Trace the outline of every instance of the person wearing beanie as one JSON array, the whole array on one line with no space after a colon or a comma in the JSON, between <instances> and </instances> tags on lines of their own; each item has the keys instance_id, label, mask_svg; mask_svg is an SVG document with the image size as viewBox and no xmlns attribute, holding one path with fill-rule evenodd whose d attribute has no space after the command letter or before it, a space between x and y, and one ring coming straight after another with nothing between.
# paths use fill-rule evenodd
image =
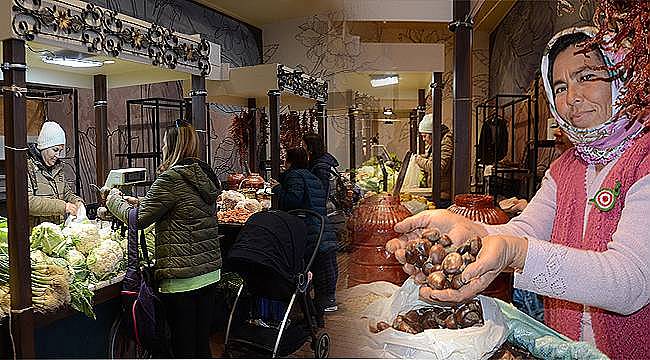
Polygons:
<instances>
[{"instance_id":1,"label":"person wearing beanie","mask_svg":"<svg viewBox=\"0 0 650 360\"><path fill-rule=\"evenodd\" d=\"M453 135L449 128L445 125L441 123L441 196L442 204L436 204L438 207L445 207L450 204L451 184L451 176L453 149ZM419 133L426 146L425 151L425 155L417 155L416 159L416 163L424 173L425 177L425 187L432 187L433 146L432 148L433 118L433 114L426 114L419 124Z\"/></svg>"},{"instance_id":2,"label":"person wearing beanie","mask_svg":"<svg viewBox=\"0 0 650 360\"><path fill-rule=\"evenodd\" d=\"M83 203L82 199L73 193L66 180L62 163L60 159L64 154L65 150L66 138L65 132L57 122L48 121L43 124L36 144L30 144L27 162L28 170L28 182L29 222L30 229L43 222L51 222L57 224L62 224L67 215L76 215L78 207Z\"/></svg>"}]
</instances>

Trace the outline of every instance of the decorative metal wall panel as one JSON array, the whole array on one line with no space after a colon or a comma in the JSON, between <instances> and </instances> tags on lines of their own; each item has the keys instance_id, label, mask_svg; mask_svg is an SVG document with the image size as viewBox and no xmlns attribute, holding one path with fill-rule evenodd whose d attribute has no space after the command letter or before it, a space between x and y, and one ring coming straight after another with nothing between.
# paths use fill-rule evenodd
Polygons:
<instances>
[{"instance_id":1,"label":"decorative metal wall panel","mask_svg":"<svg viewBox=\"0 0 650 360\"><path fill-rule=\"evenodd\" d=\"M326 102L328 95L328 84L324 80L307 75L299 70L294 70L282 65L278 65L278 70L277 74L279 90L291 92L296 95L322 102Z\"/></svg>"},{"instance_id":2,"label":"decorative metal wall panel","mask_svg":"<svg viewBox=\"0 0 650 360\"><path fill-rule=\"evenodd\" d=\"M172 28L178 32L186 34L201 34L202 38L221 46L221 62L230 63L232 67L250 66L260 64L262 60L262 31L258 28L241 22L190 0L85 0L88 2L123 14L168 28Z\"/></svg>"},{"instance_id":3,"label":"decorative metal wall panel","mask_svg":"<svg viewBox=\"0 0 650 360\"><path fill-rule=\"evenodd\" d=\"M198 40L176 33L171 29L155 24L146 23L98 6L81 2L77 5L58 0L14 0L12 22L14 33L24 40L45 40L49 42L61 42L62 46L71 43L77 46L82 46L88 53L120 57L125 54L138 59L149 59L152 65L173 69L183 67L196 74L205 75L210 72L210 46L206 40Z\"/></svg>"}]
</instances>

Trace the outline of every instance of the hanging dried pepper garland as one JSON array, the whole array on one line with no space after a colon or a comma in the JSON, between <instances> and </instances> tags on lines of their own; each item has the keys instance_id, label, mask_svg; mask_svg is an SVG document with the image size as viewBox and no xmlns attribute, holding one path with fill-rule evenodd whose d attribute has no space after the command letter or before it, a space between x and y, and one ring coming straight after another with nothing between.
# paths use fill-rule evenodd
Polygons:
<instances>
[{"instance_id":1,"label":"hanging dried pepper garland","mask_svg":"<svg viewBox=\"0 0 650 360\"><path fill-rule=\"evenodd\" d=\"M650 125L650 71L650 1L640 0L601 0L595 10L594 21L599 30L596 36L585 45L587 49L593 46L599 46L609 52L616 54L616 63L608 69L621 74L625 82L626 90L618 99L618 105L624 110L618 113L640 121L646 119L645 125Z\"/></svg>"},{"instance_id":2,"label":"hanging dried pepper garland","mask_svg":"<svg viewBox=\"0 0 650 360\"><path fill-rule=\"evenodd\" d=\"M239 162L242 167L247 163L248 149L250 130L249 124L250 120L250 116L245 110L240 113L235 115L229 128L229 132L231 137L235 140L235 144L238 154L239 158Z\"/></svg>"}]
</instances>

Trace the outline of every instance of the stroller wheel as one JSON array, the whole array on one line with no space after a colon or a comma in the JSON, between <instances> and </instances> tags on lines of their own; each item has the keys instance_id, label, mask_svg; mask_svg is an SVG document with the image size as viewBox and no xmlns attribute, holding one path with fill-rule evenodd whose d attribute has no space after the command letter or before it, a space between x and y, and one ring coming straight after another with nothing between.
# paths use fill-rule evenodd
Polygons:
<instances>
[{"instance_id":1,"label":"stroller wheel","mask_svg":"<svg viewBox=\"0 0 650 360\"><path fill-rule=\"evenodd\" d=\"M313 348L315 358L319 358L320 359L329 357L329 354L331 342L330 336L323 330L319 330L315 337L315 341L312 344L312 350Z\"/></svg>"}]
</instances>

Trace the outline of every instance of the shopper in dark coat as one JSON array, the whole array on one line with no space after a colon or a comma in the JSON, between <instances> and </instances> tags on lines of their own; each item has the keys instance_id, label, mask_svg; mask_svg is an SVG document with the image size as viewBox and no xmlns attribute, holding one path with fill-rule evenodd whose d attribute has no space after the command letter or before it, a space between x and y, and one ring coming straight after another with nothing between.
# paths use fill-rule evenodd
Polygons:
<instances>
[{"instance_id":1,"label":"shopper in dark coat","mask_svg":"<svg viewBox=\"0 0 650 360\"><path fill-rule=\"evenodd\" d=\"M287 170L279 177L279 184L273 188L273 193L278 195L279 208L286 211L294 209L307 209L315 211L323 216L326 222L325 229L312 269L314 276L314 285L316 301L321 311L332 311L336 310L335 292L338 275L338 267L336 261L336 235L332 230L326 215L326 194L319 179L307 169L308 164L306 151L301 148L287 150L286 163ZM307 221L309 244L306 253L306 262L313 252L314 245L318 235L319 225L317 221L311 219Z\"/></svg>"},{"instance_id":2,"label":"shopper in dark coat","mask_svg":"<svg viewBox=\"0 0 650 360\"><path fill-rule=\"evenodd\" d=\"M335 157L329 153L325 152L324 145L320 136L314 133L308 133L303 136L303 148L308 152L309 167L310 171L321 181L327 197L331 196L330 181L339 164Z\"/></svg>"}]
</instances>

